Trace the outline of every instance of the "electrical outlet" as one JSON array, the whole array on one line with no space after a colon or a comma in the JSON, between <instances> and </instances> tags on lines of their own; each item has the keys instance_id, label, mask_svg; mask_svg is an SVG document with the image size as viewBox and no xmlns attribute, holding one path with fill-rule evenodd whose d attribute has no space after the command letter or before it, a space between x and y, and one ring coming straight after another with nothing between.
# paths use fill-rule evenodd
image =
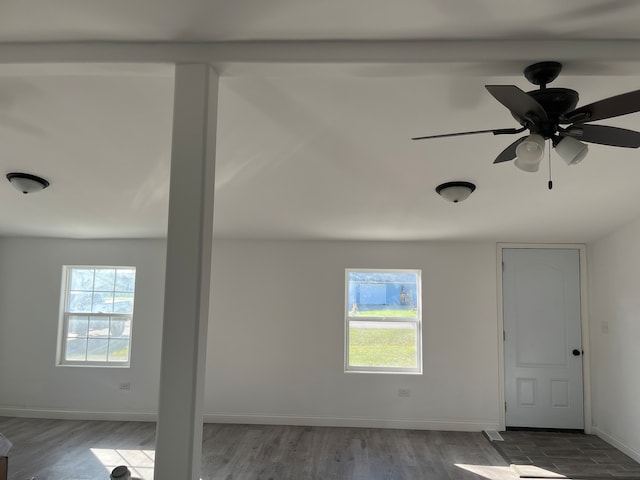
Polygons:
<instances>
[{"instance_id":1,"label":"electrical outlet","mask_svg":"<svg viewBox=\"0 0 640 480\"><path fill-rule=\"evenodd\" d=\"M129 382L121 382L119 385L119 389L122 390L130 390L131 388L131 383Z\"/></svg>"},{"instance_id":2,"label":"electrical outlet","mask_svg":"<svg viewBox=\"0 0 640 480\"><path fill-rule=\"evenodd\" d=\"M406 388L401 388L399 389L398 390L398 396L401 397L410 397L410 389Z\"/></svg>"}]
</instances>

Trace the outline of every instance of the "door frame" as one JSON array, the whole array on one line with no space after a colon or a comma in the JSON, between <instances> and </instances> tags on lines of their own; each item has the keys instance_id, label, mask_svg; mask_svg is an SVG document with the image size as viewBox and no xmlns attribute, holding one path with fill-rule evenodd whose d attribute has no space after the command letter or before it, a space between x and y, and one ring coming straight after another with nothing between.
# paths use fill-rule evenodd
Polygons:
<instances>
[{"instance_id":1,"label":"door frame","mask_svg":"<svg viewBox=\"0 0 640 480\"><path fill-rule=\"evenodd\" d=\"M498 243L496 252L498 315L498 351L499 371L498 413L499 427L502 432L506 429L505 396L504 334L503 289L503 276L502 261L504 249L579 249L580 289L580 297L583 361L583 399L584 431L588 434L592 434L591 405L590 345L588 305L587 254L586 244L546 244L524 243Z\"/></svg>"}]
</instances>

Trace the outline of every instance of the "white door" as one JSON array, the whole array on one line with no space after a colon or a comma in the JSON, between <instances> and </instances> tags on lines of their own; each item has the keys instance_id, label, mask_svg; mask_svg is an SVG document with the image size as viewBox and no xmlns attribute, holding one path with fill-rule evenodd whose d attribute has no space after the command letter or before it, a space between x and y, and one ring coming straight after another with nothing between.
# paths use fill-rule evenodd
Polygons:
<instances>
[{"instance_id":1,"label":"white door","mask_svg":"<svg viewBox=\"0 0 640 480\"><path fill-rule=\"evenodd\" d=\"M575 429L584 429L583 402L582 344L580 299L580 251L576 249L515 249L503 249L503 297L506 418L506 426Z\"/></svg>"}]
</instances>

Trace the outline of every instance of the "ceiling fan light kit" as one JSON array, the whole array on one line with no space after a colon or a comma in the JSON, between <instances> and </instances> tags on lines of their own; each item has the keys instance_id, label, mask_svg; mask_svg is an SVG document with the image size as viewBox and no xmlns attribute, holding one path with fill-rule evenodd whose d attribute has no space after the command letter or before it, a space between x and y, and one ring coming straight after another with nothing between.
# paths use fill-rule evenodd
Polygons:
<instances>
[{"instance_id":1,"label":"ceiling fan light kit","mask_svg":"<svg viewBox=\"0 0 640 480\"><path fill-rule=\"evenodd\" d=\"M587 145L572 137L565 136L559 141L555 147L557 153L569 166L578 164L585 158L588 152L588 145Z\"/></svg>"},{"instance_id":2,"label":"ceiling fan light kit","mask_svg":"<svg viewBox=\"0 0 640 480\"><path fill-rule=\"evenodd\" d=\"M541 135L535 134L531 134L516 146L516 158L514 163L516 167L526 172L537 172L544 154L545 139Z\"/></svg>"},{"instance_id":3,"label":"ceiling fan light kit","mask_svg":"<svg viewBox=\"0 0 640 480\"><path fill-rule=\"evenodd\" d=\"M536 160L537 159L530 159L518 157L514 160L514 165L519 169L525 172L530 173L534 173L539 171L540 161L541 163L541 158Z\"/></svg>"},{"instance_id":4,"label":"ceiling fan light kit","mask_svg":"<svg viewBox=\"0 0 640 480\"><path fill-rule=\"evenodd\" d=\"M458 203L463 201L469 197L477 187L472 183L464 181L451 181L438 185L435 190L441 196L446 200L453 203Z\"/></svg>"},{"instance_id":5,"label":"ceiling fan light kit","mask_svg":"<svg viewBox=\"0 0 640 480\"><path fill-rule=\"evenodd\" d=\"M48 187L51 184L46 180L38 176L30 174L18 172L13 172L6 175L6 177L13 187L24 194L34 193L42 190Z\"/></svg>"},{"instance_id":6,"label":"ceiling fan light kit","mask_svg":"<svg viewBox=\"0 0 640 480\"><path fill-rule=\"evenodd\" d=\"M493 163L500 163L515 160L515 166L527 172L537 172L544 153L544 142L549 139L561 158L569 165L575 165L584 159L588 152L588 146L582 142L628 148L640 148L640 132L616 127L590 124L590 122L621 116L640 111L640 89L611 97L577 108L579 96L576 91L565 88L547 88L547 84L555 80L562 70L562 64L555 62L539 62L525 68L524 75L529 82L540 88L526 93L515 85L486 85L485 87L493 97L509 110L513 118L520 124L521 128L511 128L480 130L415 137L412 140L430 139L487 133L495 135L504 135L515 134L528 130L530 134L519 138L504 149L496 158Z\"/></svg>"}]
</instances>

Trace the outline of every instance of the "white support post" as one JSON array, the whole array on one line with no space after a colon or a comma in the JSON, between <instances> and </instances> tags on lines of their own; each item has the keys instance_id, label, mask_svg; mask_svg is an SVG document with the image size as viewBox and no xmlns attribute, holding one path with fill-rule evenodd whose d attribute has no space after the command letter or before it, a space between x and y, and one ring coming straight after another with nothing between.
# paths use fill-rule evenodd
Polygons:
<instances>
[{"instance_id":1,"label":"white support post","mask_svg":"<svg viewBox=\"0 0 640 480\"><path fill-rule=\"evenodd\" d=\"M176 65L167 249L158 422L156 439L155 480L198 480L200 476L203 420L203 409L211 262L214 192L218 75L209 65L203 64Z\"/></svg>"}]
</instances>

